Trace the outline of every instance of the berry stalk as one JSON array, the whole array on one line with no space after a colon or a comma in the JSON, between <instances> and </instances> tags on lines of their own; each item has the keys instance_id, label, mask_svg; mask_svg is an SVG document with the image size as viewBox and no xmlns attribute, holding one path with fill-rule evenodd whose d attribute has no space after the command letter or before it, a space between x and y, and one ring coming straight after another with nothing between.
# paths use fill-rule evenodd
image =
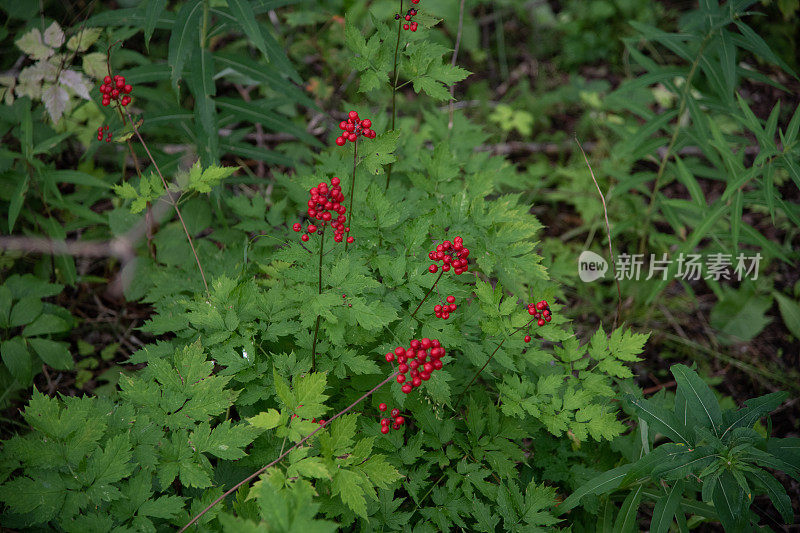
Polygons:
<instances>
[{"instance_id":1,"label":"berry stalk","mask_svg":"<svg viewBox=\"0 0 800 533\"><path fill-rule=\"evenodd\" d=\"M321 295L322 291L322 266L323 258L324 236L324 228L320 232L319 262L318 265L318 294ZM314 371L315 367L316 347L321 317L322 316L318 315L316 321L312 347L312 365L311 370Z\"/></svg>"},{"instance_id":2,"label":"berry stalk","mask_svg":"<svg viewBox=\"0 0 800 533\"><path fill-rule=\"evenodd\" d=\"M504 338L495 349L482 367L478 370L459 396L453 408L457 409L464 395L482 372L488 365L507 339L511 337L514 334L528 327L535 319L531 319L524 325L517 328Z\"/></svg>"},{"instance_id":3,"label":"berry stalk","mask_svg":"<svg viewBox=\"0 0 800 533\"><path fill-rule=\"evenodd\" d=\"M140 133L138 127L135 122L131 118L131 123L133 130L139 141L142 145L162 182L162 184L165 188L165 194L175 210L186 236L200 272L206 294L210 296L210 293L204 271L192 239L177 203L172 196L169 190L169 186L155 160Z\"/></svg>"},{"instance_id":4,"label":"berry stalk","mask_svg":"<svg viewBox=\"0 0 800 533\"><path fill-rule=\"evenodd\" d=\"M392 84L391 119L391 130L395 130L396 114L396 99L398 75L398 54L403 20L402 18L398 20L397 36L393 64ZM385 188L385 190L388 190L392 169L393 163L390 163L387 172L387 178ZM403 0L400 0L399 14L403 12Z\"/></svg>"},{"instance_id":5,"label":"berry stalk","mask_svg":"<svg viewBox=\"0 0 800 533\"><path fill-rule=\"evenodd\" d=\"M323 423L311 433L284 452L275 460L252 474L232 487L207 506L179 530L178 533L182 533L195 523L207 512L220 502L244 485L263 473L276 464L293 451L302 445L318 432L335 420L347 413L360 403L396 377L399 372L394 372L354 402L328 420Z\"/></svg>"},{"instance_id":6,"label":"berry stalk","mask_svg":"<svg viewBox=\"0 0 800 533\"><path fill-rule=\"evenodd\" d=\"M441 268L439 275L431 287L428 291L425 296L411 315L412 319L416 314L420 308L427 299L438 283L443 275L445 271Z\"/></svg>"},{"instance_id":7,"label":"berry stalk","mask_svg":"<svg viewBox=\"0 0 800 533\"><path fill-rule=\"evenodd\" d=\"M350 204L348 209L349 215L349 226L353 228L353 219L354 215L353 208L353 204L355 193L355 183L356 173L357 159L358 137L355 138L357 139L353 142L354 146L353 169L351 182L350 197ZM347 251L348 246L350 242L350 239L347 239L345 243L345 251Z\"/></svg>"}]
</instances>

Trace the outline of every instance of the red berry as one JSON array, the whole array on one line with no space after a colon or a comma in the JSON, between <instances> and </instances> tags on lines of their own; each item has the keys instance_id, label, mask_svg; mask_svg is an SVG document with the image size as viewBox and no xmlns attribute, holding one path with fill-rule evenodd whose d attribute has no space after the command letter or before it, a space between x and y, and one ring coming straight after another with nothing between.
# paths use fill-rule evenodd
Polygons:
<instances>
[{"instance_id":1,"label":"red berry","mask_svg":"<svg viewBox=\"0 0 800 533\"><path fill-rule=\"evenodd\" d=\"M394 423L392 426L392 428L396 430L400 429L400 426L398 424Z\"/></svg>"},{"instance_id":2,"label":"red berry","mask_svg":"<svg viewBox=\"0 0 800 533\"><path fill-rule=\"evenodd\" d=\"M358 119L358 114L355 110L351 111L348 114L349 119L354 121Z\"/></svg>"},{"instance_id":3,"label":"red berry","mask_svg":"<svg viewBox=\"0 0 800 533\"><path fill-rule=\"evenodd\" d=\"M371 126L372 125L371 120L367 119L365 119L361 121L361 126L366 129L369 129Z\"/></svg>"},{"instance_id":4,"label":"red berry","mask_svg":"<svg viewBox=\"0 0 800 533\"><path fill-rule=\"evenodd\" d=\"M414 387L418 387L421 385L422 381L421 377L417 376L415 376L412 380L412 386Z\"/></svg>"},{"instance_id":5,"label":"red berry","mask_svg":"<svg viewBox=\"0 0 800 533\"><path fill-rule=\"evenodd\" d=\"M110 76L105 76L103 80L104 84L108 84L112 83L113 80L112 79Z\"/></svg>"},{"instance_id":6,"label":"red berry","mask_svg":"<svg viewBox=\"0 0 800 533\"><path fill-rule=\"evenodd\" d=\"M408 384L406 384L402 386L401 389L403 393L408 394L412 391L412 386Z\"/></svg>"},{"instance_id":7,"label":"red berry","mask_svg":"<svg viewBox=\"0 0 800 533\"><path fill-rule=\"evenodd\" d=\"M418 26L417 22L412 22L410 26L411 31L413 32L417 31Z\"/></svg>"},{"instance_id":8,"label":"red berry","mask_svg":"<svg viewBox=\"0 0 800 533\"><path fill-rule=\"evenodd\" d=\"M342 136L338 137L337 137L335 142L338 146L342 146L346 143L346 139Z\"/></svg>"},{"instance_id":9,"label":"red berry","mask_svg":"<svg viewBox=\"0 0 800 533\"><path fill-rule=\"evenodd\" d=\"M398 370L402 373L407 373L409 369L408 365L404 363L399 365Z\"/></svg>"},{"instance_id":10,"label":"red berry","mask_svg":"<svg viewBox=\"0 0 800 533\"><path fill-rule=\"evenodd\" d=\"M436 273L438 269L437 265L433 264L432 263L429 267L429 272L432 273Z\"/></svg>"},{"instance_id":11,"label":"red berry","mask_svg":"<svg viewBox=\"0 0 800 533\"><path fill-rule=\"evenodd\" d=\"M443 364L440 359L434 359L432 363L433 366L435 370L438 370L442 368Z\"/></svg>"},{"instance_id":12,"label":"red berry","mask_svg":"<svg viewBox=\"0 0 800 533\"><path fill-rule=\"evenodd\" d=\"M331 185L334 186L334 187L339 185L340 183L340 179L337 177L332 177L331 180Z\"/></svg>"},{"instance_id":13,"label":"red berry","mask_svg":"<svg viewBox=\"0 0 800 533\"><path fill-rule=\"evenodd\" d=\"M388 406L384 403L380 403L379 406L379 410L382 412L387 410Z\"/></svg>"},{"instance_id":14,"label":"red berry","mask_svg":"<svg viewBox=\"0 0 800 533\"><path fill-rule=\"evenodd\" d=\"M345 121L341 121L339 124L340 129L342 130L346 130L347 124L347 122Z\"/></svg>"},{"instance_id":15,"label":"red berry","mask_svg":"<svg viewBox=\"0 0 800 533\"><path fill-rule=\"evenodd\" d=\"M404 24L403 27L404 30L409 30L409 26L408 24Z\"/></svg>"},{"instance_id":16,"label":"red berry","mask_svg":"<svg viewBox=\"0 0 800 533\"><path fill-rule=\"evenodd\" d=\"M447 319L449 318L449 312L445 311L441 313L441 317L446 320Z\"/></svg>"},{"instance_id":17,"label":"red berry","mask_svg":"<svg viewBox=\"0 0 800 533\"><path fill-rule=\"evenodd\" d=\"M294 223L293 226L293 230L296 232L300 232L302 228L301 224L299 223Z\"/></svg>"},{"instance_id":18,"label":"red berry","mask_svg":"<svg viewBox=\"0 0 800 533\"><path fill-rule=\"evenodd\" d=\"M385 360L390 363L394 361L395 358L393 353L387 353L385 356Z\"/></svg>"},{"instance_id":19,"label":"red berry","mask_svg":"<svg viewBox=\"0 0 800 533\"><path fill-rule=\"evenodd\" d=\"M125 94L129 94L132 90L132 86L129 84L125 84L122 90Z\"/></svg>"},{"instance_id":20,"label":"red berry","mask_svg":"<svg viewBox=\"0 0 800 533\"><path fill-rule=\"evenodd\" d=\"M527 343L531 341L531 339L530 335L526 335L524 338L524 342Z\"/></svg>"},{"instance_id":21,"label":"red berry","mask_svg":"<svg viewBox=\"0 0 800 533\"><path fill-rule=\"evenodd\" d=\"M552 317L548 315L549 316L545 316L544 319L546 322L550 322L552 318Z\"/></svg>"},{"instance_id":22,"label":"red berry","mask_svg":"<svg viewBox=\"0 0 800 533\"><path fill-rule=\"evenodd\" d=\"M396 377L396 381L401 384L405 382L406 381L406 377L404 374L400 374Z\"/></svg>"},{"instance_id":23,"label":"red berry","mask_svg":"<svg viewBox=\"0 0 800 533\"><path fill-rule=\"evenodd\" d=\"M546 321L543 319L539 319L537 322L538 326L542 326L545 325Z\"/></svg>"},{"instance_id":24,"label":"red berry","mask_svg":"<svg viewBox=\"0 0 800 533\"><path fill-rule=\"evenodd\" d=\"M305 242L307 242L309 239L309 235L304 233L301 237L301 240Z\"/></svg>"},{"instance_id":25,"label":"red berry","mask_svg":"<svg viewBox=\"0 0 800 533\"><path fill-rule=\"evenodd\" d=\"M392 417L393 418L397 418L395 417L399 416L400 412L398 408L393 408L390 413Z\"/></svg>"},{"instance_id":26,"label":"red berry","mask_svg":"<svg viewBox=\"0 0 800 533\"><path fill-rule=\"evenodd\" d=\"M406 350L402 347L397 347L394 351L396 355L404 355L406 352Z\"/></svg>"},{"instance_id":27,"label":"red berry","mask_svg":"<svg viewBox=\"0 0 800 533\"><path fill-rule=\"evenodd\" d=\"M117 89L121 89L124 88L125 84L124 78L121 78L116 80L115 85Z\"/></svg>"},{"instance_id":28,"label":"red berry","mask_svg":"<svg viewBox=\"0 0 800 533\"><path fill-rule=\"evenodd\" d=\"M449 296L447 296L446 301L451 304L455 302L455 297L451 295Z\"/></svg>"},{"instance_id":29,"label":"red berry","mask_svg":"<svg viewBox=\"0 0 800 533\"><path fill-rule=\"evenodd\" d=\"M397 416L394 418L394 422L398 425L403 425L405 421L403 416Z\"/></svg>"},{"instance_id":30,"label":"red berry","mask_svg":"<svg viewBox=\"0 0 800 533\"><path fill-rule=\"evenodd\" d=\"M390 430L391 429L387 426L385 425L383 426L382 426L380 431L381 431L382 434L388 434Z\"/></svg>"},{"instance_id":31,"label":"red berry","mask_svg":"<svg viewBox=\"0 0 800 533\"><path fill-rule=\"evenodd\" d=\"M354 242L354 238L352 236L348 236L346 240L347 240L347 243L352 243Z\"/></svg>"},{"instance_id":32,"label":"red berry","mask_svg":"<svg viewBox=\"0 0 800 533\"><path fill-rule=\"evenodd\" d=\"M321 419L318 421L319 425L324 425L326 421L323 419Z\"/></svg>"}]
</instances>

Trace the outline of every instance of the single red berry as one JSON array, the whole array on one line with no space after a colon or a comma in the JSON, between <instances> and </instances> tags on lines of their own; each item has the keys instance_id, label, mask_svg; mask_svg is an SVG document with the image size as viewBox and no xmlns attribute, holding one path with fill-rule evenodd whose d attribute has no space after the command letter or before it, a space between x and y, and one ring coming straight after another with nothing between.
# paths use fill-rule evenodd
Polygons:
<instances>
[{"instance_id":1,"label":"single red berry","mask_svg":"<svg viewBox=\"0 0 800 533\"><path fill-rule=\"evenodd\" d=\"M449 296L447 296L446 301L451 304L455 302L455 297L451 295Z\"/></svg>"},{"instance_id":2,"label":"single red berry","mask_svg":"<svg viewBox=\"0 0 800 533\"><path fill-rule=\"evenodd\" d=\"M132 86L129 84L125 84L122 90L125 94L129 94L132 90Z\"/></svg>"},{"instance_id":3,"label":"single red berry","mask_svg":"<svg viewBox=\"0 0 800 533\"><path fill-rule=\"evenodd\" d=\"M412 15L408 14L403 18L407 21L410 21L411 20L411 16Z\"/></svg>"},{"instance_id":4,"label":"single red berry","mask_svg":"<svg viewBox=\"0 0 800 533\"><path fill-rule=\"evenodd\" d=\"M409 24L404 24L403 27L404 30L409 30L410 27Z\"/></svg>"},{"instance_id":5,"label":"single red berry","mask_svg":"<svg viewBox=\"0 0 800 533\"><path fill-rule=\"evenodd\" d=\"M421 385L422 381L421 377L417 376L412 379L412 386L414 387L418 387Z\"/></svg>"},{"instance_id":6,"label":"single red berry","mask_svg":"<svg viewBox=\"0 0 800 533\"><path fill-rule=\"evenodd\" d=\"M117 89L121 89L124 88L125 84L124 79L121 78L116 80L115 85Z\"/></svg>"},{"instance_id":7,"label":"single red berry","mask_svg":"<svg viewBox=\"0 0 800 533\"><path fill-rule=\"evenodd\" d=\"M388 406L384 403L380 403L379 406L379 410L382 412L387 410Z\"/></svg>"},{"instance_id":8,"label":"single red berry","mask_svg":"<svg viewBox=\"0 0 800 533\"><path fill-rule=\"evenodd\" d=\"M539 319L537 322L538 326L542 326L545 325L546 321L543 319Z\"/></svg>"},{"instance_id":9,"label":"single red berry","mask_svg":"<svg viewBox=\"0 0 800 533\"><path fill-rule=\"evenodd\" d=\"M403 374L398 374L397 378L396 376L396 381L401 384L405 382L406 380L406 376Z\"/></svg>"},{"instance_id":10,"label":"single red berry","mask_svg":"<svg viewBox=\"0 0 800 533\"><path fill-rule=\"evenodd\" d=\"M417 22L412 22L410 26L411 31L413 32L417 31L418 26Z\"/></svg>"},{"instance_id":11,"label":"single red berry","mask_svg":"<svg viewBox=\"0 0 800 533\"><path fill-rule=\"evenodd\" d=\"M404 363L400 364L399 365L398 370L402 373L407 373L409 369L408 365Z\"/></svg>"},{"instance_id":12,"label":"single red berry","mask_svg":"<svg viewBox=\"0 0 800 533\"><path fill-rule=\"evenodd\" d=\"M394 361L395 358L393 353L387 353L385 356L385 360L390 363Z\"/></svg>"},{"instance_id":13,"label":"single red berry","mask_svg":"<svg viewBox=\"0 0 800 533\"><path fill-rule=\"evenodd\" d=\"M446 319L450 318L448 317L450 316L448 311L443 311L441 314L442 318L446 320Z\"/></svg>"},{"instance_id":14,"label":"single red berry","mask_svg":"<svg viewBox=\"0 0 800 533\"><path fill-rule=\"evenodd\" d=\"M384 426L381 427L381 430L380 430L382 434L388 434L390 430L390 428L389 427L384 425Z\"/></svg>"},{"instance_id":15,"label":"single red berry","mask_svg":"<svg viewBox=\"0 0 800 533\"><path fill-rule=\"evenodd\" d=\"M433 264L432 263L429 267L429 272L432 273L436 273L438 269L437 265Z\"/></svg>"},{"instance_id":16,"label":"single red berry","mask_svg":"<svg viewBox=\"0 0 800 533\"><path fill-rule=\"evenodd\" d=\"M406 384L402 386L401 389L403 393L408 394L412 391L412 386L408 384Z\"/></svg>"},{"instance_id":17,"label":"single red berry","mask_svg":"<svg viewBox=\"0 0 800 533\"><path fill-rule=\"evenodd\" d=\"M332 177L331 180L331 185L334 186L334 187L339 185L340 183L340 179L337 177Z\"/></svg>"},{"instance_id":18,"label":"single red berry","mask_svg":"<svg viewBox=\"0 0 800 533\"><path fill-rule=\"evenodd\" d=\"M338 137L337 137L335 142L338 146L342 146L346 143L346 139L342 136Z\"/></svg>"},{"instance_id":19,"label":"single red berry","mask_svg":"<svg viewBox=\"0 0 800 533\"><path fill-rule=\"evenodd\" d=\"M394 422L398 425L403 425L405 421L403 416L397 416L394 418Z\"/></svg>"},{"instance_id":20,"label":"single red berry","mask_svg":"<svg viewBox=\"0 0 800 533\"><path fill-rule=\"evenodd\" d=\"M309 235L304 233L301 237L301 240L305 242L307 242L309 239Z\"/></svg>"},{"instance_id":21,"label":"single red berry","mask_svg":"<svg viewBox=\"0 0 800 533\"><path fill-rule=\"evenodd\" d=\"M432 363L433 366L435 370L438 370L442 368L443 364L440 359L434 359Z\"/></svg>"},{"instance_id":22,"label":"single red berry","mask_svg":"<svg viewBox=\"0 0 800 533\"><path fill-rule=\"evenodd\" d=\"M108 84L112 83L113 80L112 79L110 76L105 76L103 80L104 84Z\"/></svg>"},{"instance_id":23,"label":"single red berry","mask_svg":"<svg viewBox=\"0 0 800 533\"><path fill-rule=\"evenodd\" d=\"M339 124L340 129L342 130L346 130L347 124L347 122L345 121L341 121Z\"/></svg>"},{"instance_id":24,"label":"single red berry","mask_svg":"<svg viewBox=\"0 0 800 533\"><path fill-rule=\"evenodd\" d=\"M294 223L293 226L293 230L296 232L300 232L302 228L302 225L299 223Z\"/></svg>"},{"instance_id":25,"label":"single red berry","mask_svg":"<svg viewBox=\"0 0 800 533\"><path fill-rule=\"evenodd\" d=\"M354 238L352 236L348 236L346 240L347 240L347 243L352 243L354 242Z\"/></svg>"},{"instance_id":26,"label":"single red berry","mask_svg":"<svg viewBox=\"0 0 800 533\"><path fill-rule=\"evenodd\" d=\"M366 129L369 129L371 126L372 125L371 120L367 119L365 119L361 121L361 126Z\"/></svg>"},{"instance_id":27,"label":"single red berry","mask_svg":"<svg viewBox=\"0 0 800 533\"><path fill-rule=\"evenodd\" d=\"M395 417L399 416L400 412L398 408L393 408L390 413L392 418L397 418Z\"/></svg>"},{"instance_id":28,"label":"single red berry","mask_svg":"<svg viewBox=\"0 0 800 533\"><path fill-rule=\"evenodd\" d=\"M526 335L524 338L524 342L527 343L531 341L531 337L530 335Z\"/></svg>"},{"instance_id":29,"label":"single red berry","mask_svg":"<svg viewBox=\"0 0 800 533\"><path fill-rule=\"evenodd\" d=\"M320 419L318 422L319 425L324 425L326 421L324 419Z\"/></svg>"},{"instance_id":30,"label":"single red berry","mask_svg":"<svg viewBox=\"0 0 800 533\"><path fill-rule=\"evenodd\" d=\"M350 120L354 121L358 119L358 114L357 112L353 110L348 113L348 116Z\"/></svg>"},{"instance_id":31,"label":"single red berry","mask_svg":"<svg viewBox=\"0 0 800 533\"><path fill-rule=\"evenodd\" d=\"M549 316L545 316L544 319L546 322L550 322L552 318L552 317L548 315Z\"/></svg>"},{"instance_id":32,"label":"single red berry","mask_svg":"<svg viewBox=\"0 0 800 533\"><path fill-rule=\"evenodd\" d=\"M392 426L392 428L396 430L400 429L400 426L398 424L394 423Z\"/></svg>"}]
</instances>

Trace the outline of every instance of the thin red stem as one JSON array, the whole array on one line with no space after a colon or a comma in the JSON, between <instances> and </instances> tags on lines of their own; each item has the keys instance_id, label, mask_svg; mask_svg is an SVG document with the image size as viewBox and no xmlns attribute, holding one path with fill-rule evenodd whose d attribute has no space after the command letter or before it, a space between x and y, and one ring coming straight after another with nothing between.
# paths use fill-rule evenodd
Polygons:
<instances>
[{"instance_id":1,"label":"thin red stem","mask_svg":"<svg viewBox=\"0 0 800 533\"><path fill-rule=\"evenodd\" d=\"M434 283L428 291L425 296L411 315L412 319L416 314L422 305L427 299L440 280L443 274L444 274L444 270L440 270L439 276L437 278Z\"/></svg>"},{"instance_id":2,"label":"thin red stem","mask_svg":"<svg viewBox=\"0 0 800 533\"><path fill-rule=\"evenodd\" d=\"M234 486L212 502L199 513L192 518L192 520L182 527L177 533L181 533L185 531L202 517L208 511L228 496L253 479L260 475L279 462L290 453L303 444L321 430L326 427L335 420L348 412L387 383L396 377L399 372L395 371L385 379L346 408L335 415L317 428L311 433L284 452L275 460L252 474Z\"/></svg>"}]
</instances>

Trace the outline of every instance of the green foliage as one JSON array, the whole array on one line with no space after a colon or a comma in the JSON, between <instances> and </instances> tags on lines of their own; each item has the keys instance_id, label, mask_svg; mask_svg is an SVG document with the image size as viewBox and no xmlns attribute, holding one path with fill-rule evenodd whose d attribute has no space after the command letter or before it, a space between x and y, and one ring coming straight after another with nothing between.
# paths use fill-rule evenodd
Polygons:
<instances>
[{"instance_id":1,"label":"green foliage","mask_svg":"<svg viewBox=\"0 0 800 533\"><path fill-rule=\"evenodd\" d=\"M683 365L675 364L671 370L678 385L671 410L665 407L664 401L649 400L631 394L626 395L626 402L640 421L642 440L646 445L637 461L610 470L592 479L568 497L559 508L560 513L576 507L586 494L602 495L621 490L630 490L616 520L626 522L625 513L638 507L642 498L655 500L655 508L650 528L654 531L668 531L673 520L683 524L686 513L693 513L696 499L709 504L710 516L719 520L727 531L748 531L759 519L749 510L756 494L766 494L786 523L792 523L794 518L789 497L781 484L765 468L780 470L796 479L800 476L800 460L792 450L798 439L771 438L756 431L753 426L762 418L780 406L787 397L787 393L777 392L749 400L741 409L722 409L713 392L697 373ZM651 449L659 434L670 440Z\"/></svg>"},{"instance_id":2,"label":"green foliage","mask_svg":"<svg viewBox=\"0 0 800 533\"><path fill-rule=\"evenodd\" d=\"M647 334L580 321L573 294L587 289L555 282L561 265L543 258L540 206L554 198L575 207L586 220L601 214L583 170L556 169L543 192L533 171L490 153L497 139L458 109L448 112L453 86L467 78L478 95L487 81L454 64L453 35L477 67L487 60L472 9L460 14L445 3L421 3L418 32L402 32L389 4L301 4L256 0L170 2L150 0L103 12L103 5L68 29L21 3L0 6L9 19L0 40L21 54L4 58L0 87L0 214L4 234L30 239L37 247L0 255L1 400L13 407L19 392L33 391L17 425L5 427L0 462L1 526L14 530L156 531L180 528L206 509L198 528L211 531L451 531L637 530L637 509L654 502L652 532L712 520L735 532L759 521L750 508L753 497L766 495L787 522L793 519L787 492L767 468L798 477L797 439L772 438L757 422L787 399L782 392L751 399L740 410L728 409L699 376L681 364L672 366L678 394L644 399L639 392ZM684 19L677 34L632 21L654 22L653 10L641 2L612 1L590 6L569 2L555 30L571 37L574 60L590 61L616 47L619 34L636 31L661 53L650 56L628 42L636 75L607 96L608 83L577 80L531 107L509 99L488 116L505 134L531 137L565 105L585 105L600 134L607 133L613 154L598 176L615 183L608 200L623 206L610 214L617 236L644 216L640 229L647 245L691 251L709 239L708 249L759 249L768 260L792 260L791 242L777 243L741 215L757 207L779 228L797 220L797 208L779 189L795 185L799 115L776 109L763 120L738 85L740 79L764 80L738 61L747 53L788 68L744 22L744 14L707 2ZM800 323L796 300L764 282L712 288L718 300L709 320L724 344L752 340L769 322L773 302L795 337ZM308 189L336 175L341 179L352 243L346 248L321 231L304 244L290 228L307 209ZM423 336L441 341L443 368L405 395L391 373L383 354ZM426 253L459 234L470 251L467 274L430 275ZM378 136L344 148L322 144L347 108L371 119ZM99 105L94 82L108 74L123 73L136 89L126 117ZM95 293L113 278L136 318L88 316L84 296L105 307L123 301L118 293ZM528 301L548 299L553 321L531 329ZM380 402L400 410L406 421L385 435L380 432ZM501 1L493 13L501 73L503 17L519 6ZM433 306L452 293L459 305L448 320L433 319ZM211 503L266 464L271 467L215 505ZM117 144L92 141L101 125L109 125ZM685 186L689 199L676 200L662 194L665 187ZM666 148L663 173L642 163ZM710 176L724 176L713 196L701 183ZM642 186L657 181L651 205ZM651 284L647 294L653 301L665 287ZM656 222L675 234L647 233ZM747 155L754 138L760 152Z\"/></svg>"}]
</instances>

